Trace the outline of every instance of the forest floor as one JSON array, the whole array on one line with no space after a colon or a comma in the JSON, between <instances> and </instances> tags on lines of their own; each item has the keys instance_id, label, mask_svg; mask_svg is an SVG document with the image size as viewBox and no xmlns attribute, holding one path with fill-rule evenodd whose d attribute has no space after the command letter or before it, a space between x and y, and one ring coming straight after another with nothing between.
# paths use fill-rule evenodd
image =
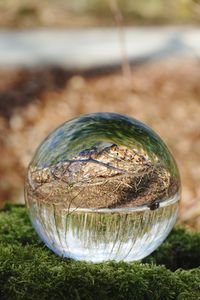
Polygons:
<instances>
[{"instance_id":1,"label":"forest floor","mask_svg":"<svg viewBox=\"0 0 200 300\"><path fill-rule=\"evenodd\" d=\"M37 146L49 132L63 122L80 114L101 111L107 111L127 114L144 122L155 130L165 141L169 146L179 166L182 182L182 197L179 222L195 229L200 230L200 158L200 60L193 58L173 58L162 61L158 61L139 65L132 68L130 77L124 76L120 70L106 73L90 72L75 74L60 68L0 69L0 155L4 158L0 160L0 203L1 207L7 201L23 202L23 187L26 168Z\"/></svg>"}]
</instances>

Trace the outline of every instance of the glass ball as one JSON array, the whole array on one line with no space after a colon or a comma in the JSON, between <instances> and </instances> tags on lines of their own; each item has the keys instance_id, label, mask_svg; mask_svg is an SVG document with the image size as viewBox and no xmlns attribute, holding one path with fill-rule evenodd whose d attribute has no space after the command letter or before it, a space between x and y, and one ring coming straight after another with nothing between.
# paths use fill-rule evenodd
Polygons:
<instances>
[{"instance_id":1,"label":"glass ball","mask_svg":"<svg viewBox=\"0 0 200 300\"><path fill-rule=\"evenodd\" d=\"M64 123L47 136L38 148L28 168L25 186L25 194L26 202L32 223L39 236L50 249L60 256L80 260L98 262L106 260L127 261L139 260L148 255L158 247L168 235L176 221L180 196L180 182L179 173L175 161L166 145L158 135L146 125L130 117L113 113L95 113L84 115Z\"/></svg>"}]
</instances>

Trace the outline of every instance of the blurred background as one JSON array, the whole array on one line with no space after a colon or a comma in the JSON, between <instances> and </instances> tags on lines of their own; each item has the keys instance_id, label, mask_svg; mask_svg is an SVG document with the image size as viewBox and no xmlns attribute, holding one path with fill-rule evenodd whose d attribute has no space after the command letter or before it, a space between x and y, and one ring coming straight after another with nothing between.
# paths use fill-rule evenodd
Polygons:
<instances>
[{"instance_id":1,"label":"blurred background","mask_svg":"<svg viewBox=\"0 0 200 300\"><path fill-rule=\"evenodd\" d=\"M23 190L25 171L37 146L49 132L63 122L80 114L101 111L109 111L127 114L144 122L154 129L168 144L179 166L182 180L182 198L179 222L195 230L200 230L200 64L200 0L148 0L123 1L107 0L78 0L73 2L66 0L49 1L23 0L0 0L0 206L3 207L6 202L24 203Z\"/></svg>"},{"instance_id":2,"label":"blurred background","mask_svg":"<svg viewBox=\"0 0 200 300\"><path fill-rule=\"evenodd\" d=\"M113 18L111 13L109 7L113 1L105 0L79 0L75 1L63 0L59 0L55 1L51 0L45 0L41 1L35 0L0 0L0 24L2 27L17 28L26 28L42 26L49 27L59 27L102 26L106 26L113 25ZM133 1L125 0L118 0L117 2L121 12L127 25L138 25L183 24L196 24L200 22L199 18L200 8L198 0L149 0L148 2L145 0L137 0Z\"/></svg>"}]
</instances>

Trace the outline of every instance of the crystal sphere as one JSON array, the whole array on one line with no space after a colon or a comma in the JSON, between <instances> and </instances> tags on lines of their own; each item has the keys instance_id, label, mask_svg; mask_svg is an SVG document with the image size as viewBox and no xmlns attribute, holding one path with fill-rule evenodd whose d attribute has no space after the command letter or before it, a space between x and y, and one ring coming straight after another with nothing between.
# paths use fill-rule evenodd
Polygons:
<instances>
[{"instance_id":1,"label":"crystal sphere","mask_svg":"<svg viewBox=\"0 0 200 300\"><path fill-rule=\"evenodd\" d=\"M48 247L58 255L79 260L85 260L97 262L105 260L121 260L128 261L139 260L148 255L160 245L170 232L176 220L180 195L180 179L176 164L167 146L157 134L146 125L130 117L113 113L95 113L84 115L64 123L47 136L38 148L28 168L25 185L25 198L32 224L40 237Z\"/></svg>"}]
</instances>

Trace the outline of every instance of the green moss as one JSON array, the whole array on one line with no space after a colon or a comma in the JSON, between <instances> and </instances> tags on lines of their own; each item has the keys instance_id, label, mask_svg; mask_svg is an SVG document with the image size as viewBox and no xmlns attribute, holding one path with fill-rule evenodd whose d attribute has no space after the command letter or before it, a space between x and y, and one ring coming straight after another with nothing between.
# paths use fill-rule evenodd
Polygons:
<instances>
[{"instance_id":1,"label":"green moss","mask_svg":"<svg viewBox=\"0 0 200 300\"><path fill-rule=\"evenodd\" d=\"M161 245L159 249L141 263L107 262L96 264L63 259L55 255L43 245L32 228L28 218L25 207L16 207L8 206L5 210L0 212L0 299L3 300L23 299L27 300L32 299L52 300L61 299L104 299L138 299L176 299L180 300L184 299L200 299L200 268L198 268L200 261L199 255L200 243L200 233L189 233L182 229L175 229L166 241Z\"/></svg>"},{"instance_id":2,"label":"green moss","mask_svg":"<svg viewBox=\"0 0 200 300\"><path fill-rule=\"evenodd\" d=\"M200 266L200 233L191 233L187 232L182 228L175 228L171 233L165 242L151 255L144 260L144 262L149 263L164 264L165 266L173 271L179 268L188 269L195 268Z\"/></svg>"}]
</instances>

